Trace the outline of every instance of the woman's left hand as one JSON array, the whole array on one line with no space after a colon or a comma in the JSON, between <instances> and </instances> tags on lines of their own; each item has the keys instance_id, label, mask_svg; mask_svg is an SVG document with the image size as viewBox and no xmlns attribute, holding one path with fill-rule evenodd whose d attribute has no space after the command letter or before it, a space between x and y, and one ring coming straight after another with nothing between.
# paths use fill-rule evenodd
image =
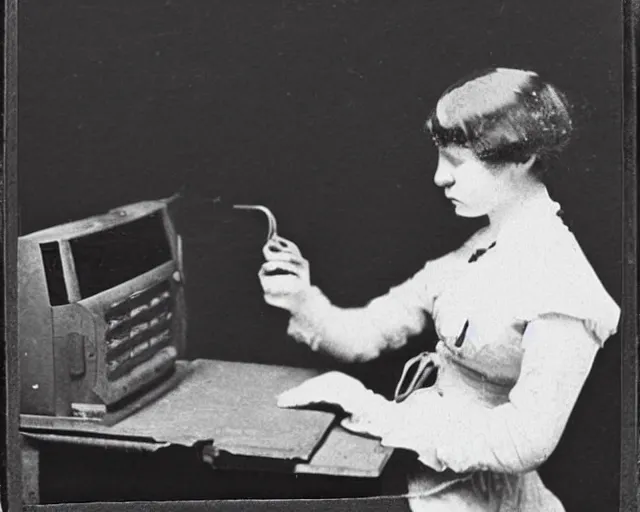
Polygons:
<instances>
[{"instance_id":1,"label":"woman's left hand","mask_svg":"<svg viewBox=\"0 0 640 512\"><path fill-rule=\"evenodd\" d=\"M385 432L390 420L394 417L394 410L395 404L386 400L383 396L375 394L356 379L340 372L333 371L311 379L279 396L277 404L281 407L301 407L313 404L328 404L337 405L349 416L342 420L341 424L343 428L358 434L364 434L379 437Z\"/></svg>"},{"instance_id":2,"label":"woman's left hand","mask_svg":"<svg viewBox=\"0 0 640 512\"><path fill-rule=\"evenodd\" d=\"M279 407L288 408L302 407L321 403L338 405L347 413L352 412L354 407L363 396L369 392L362 383L356 379L338 371L331 371L303 382L302 384L279 395L277 403Z\"/></svg>"}]
</instances>

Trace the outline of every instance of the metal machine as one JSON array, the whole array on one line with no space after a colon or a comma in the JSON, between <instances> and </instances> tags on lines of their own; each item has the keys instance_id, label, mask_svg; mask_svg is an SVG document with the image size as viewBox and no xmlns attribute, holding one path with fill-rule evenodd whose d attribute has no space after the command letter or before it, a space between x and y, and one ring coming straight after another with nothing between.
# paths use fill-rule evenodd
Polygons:
<instances>
[{"instance_id":1,"label":"metal machine","mask_svg":"<svg viewBox=\"0 0 640 512\"><path fill-rule=\"evenodd\" d=\"M115 209L105 214L57 226L21 237L18 242L18 289L21 389L21 412L28 415L103 418L138 399L151 399L158 393L149 393L150 388L171 387L178 382L175 362L184 353L186 332L186 311L184 293L181 239L175 230L168 212L169 200L141 202Z\"/></svg>"}]
</instances>

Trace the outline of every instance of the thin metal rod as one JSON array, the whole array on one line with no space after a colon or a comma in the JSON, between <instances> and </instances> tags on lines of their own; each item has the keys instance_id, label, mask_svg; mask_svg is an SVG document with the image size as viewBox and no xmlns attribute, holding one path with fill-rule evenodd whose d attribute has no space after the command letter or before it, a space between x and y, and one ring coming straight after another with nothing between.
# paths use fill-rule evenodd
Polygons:
<instances>
[{"instance_id":1,"label":"thin metal rod","mask_svg":"<svg viewBox=\"0 0 640 512\"><path fill-rule=\"evenodd\" d=\"M266 207L261 205L255 205L237 204L232 207L236 209L248 210L261 211L266 215L269 225L269 229L267 239L269 240L277 235L277 224L276 219L272 212Z\"/></svg>"}]
</instances>

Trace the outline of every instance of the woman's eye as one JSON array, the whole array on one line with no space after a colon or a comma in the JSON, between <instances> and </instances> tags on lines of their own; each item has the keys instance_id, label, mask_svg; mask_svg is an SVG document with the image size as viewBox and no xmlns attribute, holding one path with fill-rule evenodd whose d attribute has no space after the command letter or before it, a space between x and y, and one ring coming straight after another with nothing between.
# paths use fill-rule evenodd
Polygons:
<instances>
[{"instance_id":1,"label":"woman's eye","mask_svg":"<svg viewBox=\"0 0 640 512\"><path fill-rule=\"evenodd\" d=\"M451 168L456 169L462 166L465 163L461 160L457 159L449 159L448 158L447 163L450 167Z\"/></svg>"},{"instance_id":2,"label":"woman's eye","mask_svg":"<svg viewBox=\"0 0 640 512\"><path fill-rule=\"evenodd\" d=\"M442 151L440 155L440 157L453 167L458 167L464 163L464 160L448 152Z\"/></svg>"}]
</instances>

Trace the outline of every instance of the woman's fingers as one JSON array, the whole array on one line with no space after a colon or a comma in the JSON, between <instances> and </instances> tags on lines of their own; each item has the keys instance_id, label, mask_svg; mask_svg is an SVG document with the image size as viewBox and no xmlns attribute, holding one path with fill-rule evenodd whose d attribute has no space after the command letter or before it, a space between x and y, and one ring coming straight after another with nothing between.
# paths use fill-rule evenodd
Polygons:
<instances>
[{"instance_id":1,"label":"woman's fingers","mask_svg":"<svg viewBox=\"0 0 640 512\"><path fill-rule=\"evenodd\" d=\"M284 262L293 264L302 267L308 266L307 261L303 257L287 252L272 252L267 249L266 248L263 252L265 260L268 262Z\"/></svg>"},{"instance_id":2,"label":"woman's fingers","mask_svg":"<svg viewBox=\"0 0 640 512\"><path fill-rule=\"evenodd\" d=\"M266 261L259 270L258 275L264 294L264 300L269 305L291 311L300 299L300 294L310 283L308 262L303 258L298 248L294 243L275 235L263 246L263 254Z\"/></svg>"},{"instance_id":3,"label":"woman's fingers","mask_svg":"<svg viewBox=\"0 0 640 512\"><path fill-rule=\"evenodd\" d=\"M284 259L300 257L300 256L291 251L287 250L283 248L278 244L270 240L263 248L263 254L266 260L280 258Z\"/></svg>"},{"instance_id":4,"label":"woman's fingers","mask_svg":"<svg viewBox=\"0 0 640 512\"><path fill-rule=\"evenodd\" d=\"M297 245L292 242L281 237L275 236L268 240L263 249L263 254L268 258L267 254L271 254L286 253L294 255L301 257L301 253Z\"/></svg>"},{"instance_id":5,"label":"woman's fingers","mask_svg":"<svg viewBox=\"0 0 640 512\"><path fill-rule=\"evenodd\" d=\"M358 434L370 434L371 430L371 426L369 422L365 421L361 418L358 418L351 415L343 419L340 424L344 428L349 431Z\"/></svg>"},{"instance_id":6,"label":"woman's fingers","mask_svg":"<svg viewBox=\"0 0 640 512\"><path fill-rule=\"evenodd\" d=\"M302 406L308 405L313 402L298 389L294 388L284 392L277 397L277 403L278 407L285 408L301 407Z\"/></svg>"},{"instance_id":7,"label":"woman's fingers","mask_svg":"<svg viewBox=\"0 0 640 512\"><path fill-rule=\"evenodd\" d=\"M295 275L300 276L301 267L301 263L296 262L284 261L269 261L262 265L259 272L259 276L269 276L273 274L277 274L286 273Z\"/></svg>"},{"instance_id":8,"label":"woman's fingers","mask_svg":"<svg viewBox=\"0 0 640 512\"><path fill-rule=\"evenodd\" d=\"M301 255L301 252L297 245L293 242L277 235L272 238L272 239L276 244L284 250L291 252L298 255Z\"/></svg>"},{"instance_id":9,"label":"woman's fingers","mask_svg":"<svg viewBox=\"0 0 640 512\"><path fill-rule=\"evenodd\" d=\"M322 403L340 405L339 401L336 401L331 392L324 389L322 385L322 381L317 381L312 378L298 386L288 390L282 393L278 396L277 403L279 407L300 407L313 404L318 404Z\"/></svg>"},{"instance_id":10,"label":"woman's fingers","mask_svg":"<svg viewBox=\"0 0 640 512\"><path fill-rule=\"evenodd\" d=\"M343 410L347 411L346 405L348 401L344 396L344 384L353 388L362 386L356 379L336 371L332 371L310 379L295 387L286 391L278 396L278 405L281 407L298 407L306 405L323 403L337 405ZM346 392L350 392L347 388Z\"/></svg>"}]
</instances>

